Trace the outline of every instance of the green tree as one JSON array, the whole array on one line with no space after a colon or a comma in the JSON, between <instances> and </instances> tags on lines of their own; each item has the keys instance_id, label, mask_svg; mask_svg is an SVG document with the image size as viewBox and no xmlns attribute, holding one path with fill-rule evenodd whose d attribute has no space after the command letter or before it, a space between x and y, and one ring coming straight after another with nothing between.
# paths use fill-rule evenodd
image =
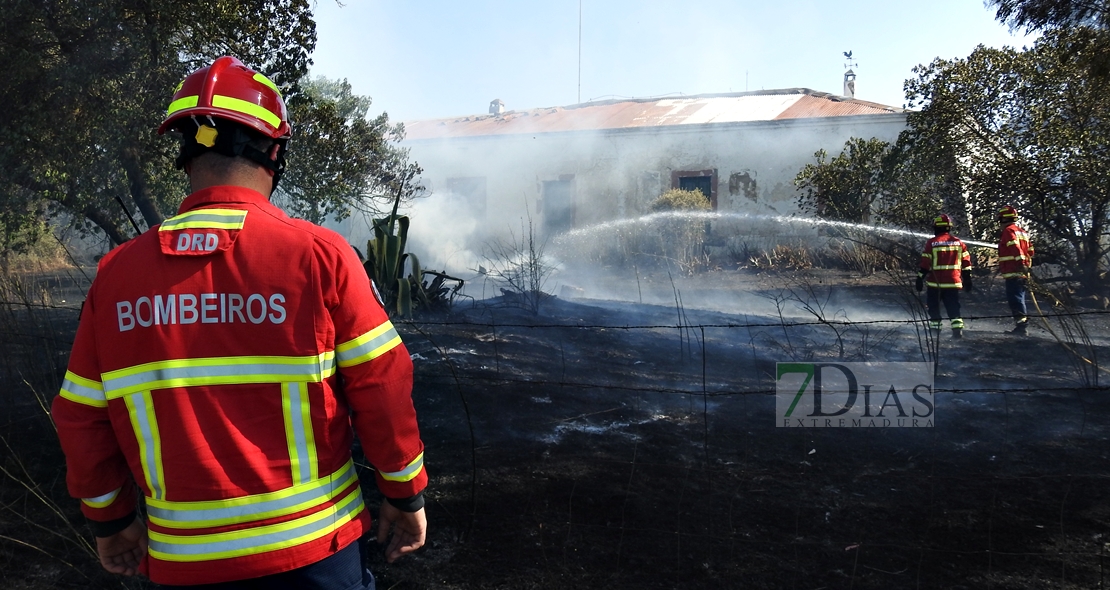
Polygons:
<instances>
[{"instance_id":1,"label":"green tree","mask_svg":"<svg viewBox=\"0 0 1110 590\"><path fill-rule=\"evenodd\" d=\"M887 142L874 138L869 139L851 138L845 145L841 153L830 161L824 148L813 154L816 162L807 164L793 180L800 193L799 208L823 218L851 222L870 223L879 201L889 190L893 162L891 145Z\"/></svg>"},{"instance_id":2,"label":"green tree","mask_svg":"<svg viewBox=\"0 0 1110 590\"><path fill-rule=\"evenodd\" d=\"M411 196L418 168L406 161L407 154L387 144L403 131L384 116L363 121L369 101L351 95L349 87L329 92L327 82L304 82L317 37L308 0L260 0L156 3L137 0L0 0L0 72L6 83L0 87L6 119L0 130L0 223L17 228L28 220L67 214L85 231L101 231L117 244L133 235L128 215L149 228L174 211L187 192L184 175L173 169L176 143L155 133L174 88L188 73L222 55L232 55L269 76L282 89L293 118L295 140L290 155L289 184L283 196L291 211L317 221L329 214L343 215L363 198L392 190Z\"/></svg>"},{"instance_id":3,"label":"green tree","mask_svg":"<svg viewBox=\"0 0 1110 590\"><path fill-rule=\"evenodd\" d=\"M1039 259L1062 263L1089 289L1097 288L1108 250L1107 239L1110 217L1110 169L1106 166L1110 144L1110 79L1087 75L1090 56L1102 50L1102 33L1086 26L1048 30L1029 50L978 48L966 59L936 61L914 69L917 78L906 81L907 99L921 110L911 115L905 143L910 153L927 153L942 145L956 164L973 234L980 239L993 239L998 229L993 215L1002 204L1017 205L1035 238Z\"/></svg>"},{"instance_id":4,"label":"green tree","mask_svg":"<svg viewBox=\"0 0 1110 590\"><path fill-rule=\"evenodd\" d=\"M1097 32L1089 40L1082 42L1083 47L1073 47L1072 51L1084 53L1080 60L1085 67L1087 75L1095 77L1110 77L1110 0L988 0L987 4L996 7L996 19L1009 25L1015 29L1024 29L1028 31L1046 31L1058 29L1086 28L1090 32Z\"/></svg>"},{"instance_id":5,"label":"green tree","mask_svg":"<svg viewBox=\"0 0 1110 590\"><path fill-rule=\"evenodd\" d=\"M989 0L988 4L995 6L997 20L1007 23L1016 28L1025 28L1031 30L1043 30L1056 27L1093 26L1110 29L1110 3L1105 0Z\"/></svg>"},{"instance_id":6,"label":"green tree","mask_svg":"<svg viewBox=\"0 0 1110 590\"><path fill-rule=\"evenodd\" d=\"M414 180L422 171L418 165L408 161L408 149L396 145L404 136L403 124L391 124L386 113L368 119L371 101L369 97L354 95L348 81L320 78L302 80L300 93L290 99L288 106L295 133L288 174L282 179L275 201L292 215L318 223L329 217L340 220L357 210L371 217L386 215L399 195L403 201L419 196L423 187Z\"/></svg>"},{"instance_id":7,"label":"green tree","mask_svg":"<svg viewBox=\"0 0 1110 590\"><path fill-rule=\"evenodd\" d=\"M942 145L919 146L909 141L912 129L901 134L899 140L893 144L874 138L867 140L856 138L849 139L838 156L830 160L823 149L815 153L816 162L806 165L793 180L799 192L799 209L818 217L856 223L878 223L914 228L928 227L939 212L947 212L959 220L966 219L958 172L950 146Z\"/></svg>"}]
</instances>

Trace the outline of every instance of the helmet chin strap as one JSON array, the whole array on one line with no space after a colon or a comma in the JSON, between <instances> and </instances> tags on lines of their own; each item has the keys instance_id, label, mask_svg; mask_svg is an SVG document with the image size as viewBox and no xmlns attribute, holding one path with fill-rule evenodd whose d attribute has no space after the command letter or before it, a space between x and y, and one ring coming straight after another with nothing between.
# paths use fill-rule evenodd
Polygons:
<instances>
[{"instance_id":1,"label":"helmet chin strap","mask_svg":"<svg viewBox=\"0 0 1110 590\"><path fill-rule=\"evenodd\" d=\"M176 169L183 169L186 162L210 150L229 157L244 157L261 165L272 173L272 190L276 190L279 182L286 169L287 138L275 139L273 147L267 153L252 147L249 143L259 137L250 133L242 126L228 121L215 119L209 116L206 122L198 122L194 116L191 121L196 125L194 133L187 129L182 131L184 136L179 155L175 161Z\"/></svg>"},{"instance_id":2,"label":"helmet chin strap","mask_svg":"<svg viewBox=\"0 0 1110 590\"><path fill-rule=\"evenodd\" d=\"M258 150L248 145L244 145L238 155L245 157L261 165L267 169L272 173L272 192L276 189L281 178L286 168L285 154L287 147L287 140L275 140L274 146L270 149L268 153Z\"/></svg>"}]
</instances>

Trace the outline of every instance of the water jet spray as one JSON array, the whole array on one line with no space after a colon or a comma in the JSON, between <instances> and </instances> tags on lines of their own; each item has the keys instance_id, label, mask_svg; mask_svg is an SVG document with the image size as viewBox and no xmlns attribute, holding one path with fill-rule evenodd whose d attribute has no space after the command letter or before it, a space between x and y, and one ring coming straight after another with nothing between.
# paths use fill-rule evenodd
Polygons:
<instances>
[{"instance_id":1,"label":"water jet spray","mask_svg":"<svg viewBox=\"0 0 1110 590\"><path fill-rule=\"evenodd\" d=\"M644 215L639 217L614 220L568 231L555 237L552 243L560 244L569 240L588 239L598 232L606 233L641 225L648 225L670 220L703 221L736 220L777 223L782 224L804 224L814 226L836 227L874 233L910 236L928 239L933 238L933 234L902 229L841 221L779 215L711 212L705 211L665 211ZM972 240L961 239L965 244L996 249L996 244Z\"/></svg>"}]
</instances>

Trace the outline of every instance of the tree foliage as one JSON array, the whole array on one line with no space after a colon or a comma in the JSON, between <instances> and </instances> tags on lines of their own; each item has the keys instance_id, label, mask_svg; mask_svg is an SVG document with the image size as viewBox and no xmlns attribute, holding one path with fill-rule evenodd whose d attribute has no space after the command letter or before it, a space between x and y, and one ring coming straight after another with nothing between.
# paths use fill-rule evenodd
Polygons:
<instances>
[{"instance_id":1,"label":"tree foliage","mask_svg":"<svg viewBox=\"0 0 1110 590\"><path fill-rule=\"evenodd\" d=\"M925 225L943 206L944 178L951 176L945 167L923 152L911 153L902 142L892 144L876 138L851 138L845 144L840 154L831 159L823 148L814 154L815 162L806 165L795 178L794 182L799 192L799 209L821 218L867 224L878 222L911 227Z\"/></svg>"},{"instance_id":2,"label":"tree foliage","mask_svg":"<svg viewBox=\"0 0 1110 590\"><path fill-rule=\"evenodd\" d=\"M1110 77L1110 0L988 0L988 4L996 7L996 19L1009 24L1011 28L1038 31L1083 28L1100 32L1072 50L1085 52L1082 62L1089 77Z\"/></svg>"},{"instance_id":3,"label":"tree foliage","mask_svg":"<svg viewBox=\"0 0 1110 590\"><path fill-rule=\"evenodd\" d=\"M339 220L346 218L355 210L374 216L385 215L397 196L406 201L419 195L423 188L414 180L422 172L417 164L408 161L408 149L396 145L404 136L403 124L391 124L386 113L368 119L371 98L353 95L349 82L316 78L303 80L302 92L289 100L290 117L294 124L294 137L291 150L289 173L282 179L276 199L290 214L318 223L330 217Z\"/></svg>"},{"instance_id":4,"label":"tree foliage","mask_svg":"<svg viewBox=\"0 0 1110 590\"><path fill-rule=\"evenodd\" d=\"M290 109L294 127L286 201L293 212L318 221L325 215L343 214L367 195L385 194L404 182L410 188L398 190L410 197L413 193L412 179L420 170L406 161L407 154L388 144L403 131L389 124L386 115L365 121L369 100L351 95L349 86L305 80L317 36L308 0L262 0L154 3L136 0L0 0L0 69L5 81L0 90L5 106L5 124L0 126L0 223L17 228L31 220L66 214L87 230L99 229L117 244L134 235L122 206L148 228L174 212L187 191L184 175L173 168L176 143L155 133L174 88L186 75L221 55L232 55L269 76L281 88Z\"/></svg>"},{"instance_id":5,"label":"tree foliage","mask_svg":"<svg viewBox=\"0 0 1110 590\"><path fill-rule=\"evenodd\" d=\"M796 176L801 208L829 218L863 222L869 212L885 222L908 226L924 226L940 210L952 215L961 234L992 242L999 230L995 215L1003 204L1018 206L1026 228L1032 232L1040 261L1060 263L1088 289L1100 289L1110 250L1110 113L1110 78L1088 75L1093 61L1103 53L1106 32L1090 27L1050 28L1029 50L978 48L966 59L940 60L913 69L916 77L905 82L909 107L908 126L893 146L877 140L852 139L835 159L822 152Z\"/></svg>"},{"instance_id":6,"label":"tree foliage","mask_svg":"<svg viewBox=\"0 0 1110 590\"><path fill-rule=\"evenodd\" d=\"M845 145L841 153L830 161L824 148L813 154L816 162L806 165L795 178L795 184L800 192L799 203L801 210L811 212L822 218L853 222L869 223L877 202L886 191L889 185L891 144L875 138L865 140L861 138L851 138Z\"/></svg>"},{"instance_id":7,"label":"tree foliage","mask_svg":"<svg viewBox=\"0 0 1110 590\"><path fill-rule=\"evenodd\" d=\"M1090 288L1095 287L1108 250L1106 240L1110 219L1110 169L1106 165L1110 141L1110 79L1086 75L1090 57L1102 50L1102 32L1086 27L1050 30L1029 50L978 48L966 59L937 61L915 69L916 78L906 82L907 99L921 110L910 115L905 141L910 152L928 153L939 147L949 151L957 164L972 231L978 239L993 239L998 229L993 215L1002 204L1017 206L1035 238L1039 257L1063 264Z\"/></svg>"},{"instance_id":8,"label":"tree foliage","mask_svg":"<svg viewBox=\"0 0 1110 590\"><path fill-rule=\"evenodd\" d=\"M1007 23L1016 28L1025 28L1031 30L1041 30L1064 27L1087 26L1110 28L1110 3L1105 0L989 0L989 5L995 6L997 20Z\"/></svg>"}]
</instances>

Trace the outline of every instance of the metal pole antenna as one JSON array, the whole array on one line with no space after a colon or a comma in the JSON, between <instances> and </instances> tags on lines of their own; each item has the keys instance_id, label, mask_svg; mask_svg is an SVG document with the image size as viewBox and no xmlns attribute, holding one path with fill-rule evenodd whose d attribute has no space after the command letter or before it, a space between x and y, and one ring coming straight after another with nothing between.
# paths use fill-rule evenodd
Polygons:
<instances>
[{"instance_id":1,"label":"metal pole antenna","mask_svg":"<svg viewBox=\"0 0 1110 590\"><path fill-rule=\"evenodd\" d=\"M579 0L579 13L578 58L578 95L577 102L581 104L581 70L582 26L582 0Z\"/></svg>"}]
</instances>

